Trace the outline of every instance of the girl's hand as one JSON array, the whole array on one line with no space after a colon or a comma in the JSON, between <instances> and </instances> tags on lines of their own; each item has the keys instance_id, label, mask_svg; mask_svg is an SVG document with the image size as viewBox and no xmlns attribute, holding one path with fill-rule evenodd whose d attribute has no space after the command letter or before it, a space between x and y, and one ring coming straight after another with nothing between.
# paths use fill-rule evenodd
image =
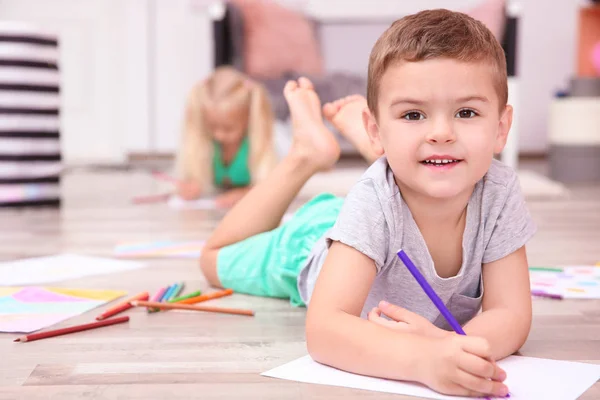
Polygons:
<instances>
[{"instance_id":1,"label":"girl's hand","mask_svg":"<svg viewBox=\"0 0 600 400\"><path fill-rule=\"evenodd\" d=\"M197 199L201 196L201 190L200 186L196 183L189 181L184 181L177 184L177 192L178 196L185 200L189 201Z\"/></svg>"},{"instance_id":2,"label":"girl's hand","mask_svg":"<svg viewBox=\"0 0 600 400\"><path fill-rule=\"evenodd\" d=\"M417 314L395 305L381 301L378 307L373 308L368 315L368 320L384 327L399 331L411 333L434 338L442 338L453 334L452 333L439 328L434 325L427 319ZM393 320L383 319L382 313Z\"/></svg>"}]
</instances>

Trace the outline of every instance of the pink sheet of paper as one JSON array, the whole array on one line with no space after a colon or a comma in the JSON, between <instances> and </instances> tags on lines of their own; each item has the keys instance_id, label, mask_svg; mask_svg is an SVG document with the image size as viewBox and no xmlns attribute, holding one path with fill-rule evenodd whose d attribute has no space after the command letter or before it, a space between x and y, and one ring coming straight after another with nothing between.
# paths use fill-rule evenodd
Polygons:
<instances>
[{"instance_id":1,"label":"pink sheet of paper","mask_svg":"<svg viewBox=\"0 0 600 400\"><path fill-rule=\"evenodd\" d=\"M125 291L81 289L71 289L31 286L33 287L0 287L0 332L18 332L29 333L58 323L70 318L84 313L113 300L125 295Z\"/></svg>"}]
</instances>

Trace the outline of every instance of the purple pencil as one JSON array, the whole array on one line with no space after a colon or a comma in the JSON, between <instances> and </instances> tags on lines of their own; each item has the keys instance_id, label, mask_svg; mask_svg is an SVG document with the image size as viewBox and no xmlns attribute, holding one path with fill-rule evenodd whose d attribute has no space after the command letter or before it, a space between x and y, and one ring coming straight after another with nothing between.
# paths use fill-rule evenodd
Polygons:
<instances>
[{"instance_id":1,"label":"purple pencil","mask_svg":"<svg viewBox=\"0 0 600 400\"><path fill-rule=\"evenodd\" d=\"M539 297L543 297L553 299L563 300L563 296L559 294L555 294L549 293L543 291L537 290L532 290L531 293L534 296Z\"/></svg>"},{"instance_id":2,"label":"purple pencil","mask_svg":"<svg viewBox=\"0 0 600 400\"><path fill-rule=\"evenodd\" d=\"M439 297L409 257L403 250L398 250L397 255L402 261L424 291L457 334L466 335L460 324L458 322L447 308ZM489 396L484 399L490 400Z\"/></svg>"},{"instance_id":3,"label":"purple pencil","mask_svg":"<svg viewBox=\"0 0 600 400\"><path fill-rule=\"evenodd\" d=\"M458 322L446 307L443 302L435 292L408 256L403 250L399 250L397 254L424 291L441 313L455 332L461 335L465 335L465 333L461 326Z\"/></svg>"}]
</instances>

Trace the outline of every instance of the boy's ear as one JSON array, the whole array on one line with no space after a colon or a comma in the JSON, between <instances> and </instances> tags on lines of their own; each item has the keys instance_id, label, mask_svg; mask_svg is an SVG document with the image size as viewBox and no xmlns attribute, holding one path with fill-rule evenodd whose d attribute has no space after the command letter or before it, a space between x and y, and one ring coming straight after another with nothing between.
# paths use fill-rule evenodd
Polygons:
<instances>
[{"instance_id":1,"label":"boy's ear","mask_svg":"<svg viewBox=\"0 0 600 400\"><path fill-rule=\"evenodd\" d=\"M378 156L382 156L384 154L384 150L382 144L378 125L375 117L369 108L365 108L362 114L364 127L369 137L370 142L373 149Z\"/></svg>"},{"instance_id":2,"label":"boy's ear","mask_svg":"<svg viewBox=\"0 0 600 400\"><path fill-rule=\"evenodd\" d=\"M494 154L500 154L503 150L506 144L508 135L512 124L513 116L513 107L510 105L506 105L500 116L494 149Z\"/></svg>"}]
</instances>

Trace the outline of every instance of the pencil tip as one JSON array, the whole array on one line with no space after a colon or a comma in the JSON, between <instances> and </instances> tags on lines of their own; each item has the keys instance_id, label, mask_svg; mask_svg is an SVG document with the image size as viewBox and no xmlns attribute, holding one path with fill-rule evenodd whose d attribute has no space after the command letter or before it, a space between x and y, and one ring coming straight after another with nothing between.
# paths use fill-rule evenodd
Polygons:
<instances>
[{"instance_id":1,"label":"pencil tip","mask_svg":"<svg viewBox=\"0 0 600 400\"><path fill-rule=\"evenodd\" d=\"M19 338L17 338L12 341L14 342L19 342L22 340Z\"/></svg>"}]
</instances>

